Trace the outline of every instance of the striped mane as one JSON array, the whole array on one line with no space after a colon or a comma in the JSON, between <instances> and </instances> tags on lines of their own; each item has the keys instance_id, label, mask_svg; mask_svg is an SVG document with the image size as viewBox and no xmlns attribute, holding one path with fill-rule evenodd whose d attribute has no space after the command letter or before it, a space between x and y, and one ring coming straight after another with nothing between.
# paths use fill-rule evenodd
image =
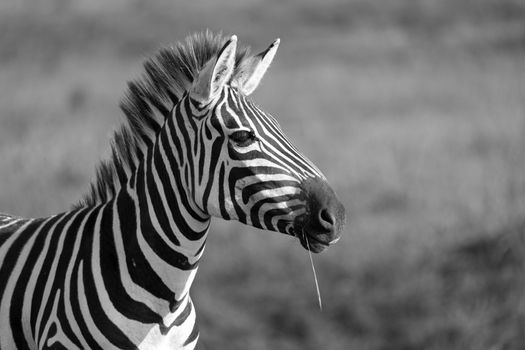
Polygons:
<instances>
[{"instance_id":1,"label":"striped mane","mask_svg":"<svg viewBox=\"0 0 525 350\"><path fill-rule=\"evenodd\" d=\"M111 156L106 160L101 161L97 169L95 180L91 183L89 191L74 208L78 208L92 206L106 202L112 198L118 190L126 181L153 142L173 107L190 87L197 75L207 62L218 54L227 39L220 34L215 34L207 29L205 32L193 34L187 37L184 43L180 42L171 47L162 49L155 55L144 62L144 71L140 78L128 83L128 87L120 106L125 116L125 120L120 127L114 134L111 143ZM249 47L238 47L236 55L236 68L249 56Z\"/></svg>"}]
</instances>

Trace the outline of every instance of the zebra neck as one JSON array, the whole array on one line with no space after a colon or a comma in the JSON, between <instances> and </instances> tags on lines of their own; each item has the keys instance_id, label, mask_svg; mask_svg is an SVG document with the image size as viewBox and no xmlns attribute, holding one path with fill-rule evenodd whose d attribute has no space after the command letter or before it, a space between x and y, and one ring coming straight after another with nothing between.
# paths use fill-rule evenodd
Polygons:
<instances>
[{"instance_id":1,"label":"zebra neck","mask_svg":"<svg viewBox=\"0 0 525 350\"><path fill-rule=\"evenodd\" d=\"M145 151L144 157L137 165L125 186L119 190L115 199L114 210L118 210L119 222L114 224L114 229L119 230L123 241L125 258L132 270L138 271L132 282L140 283L145 290L159 298L170 301L170 309L174 308L187 294L196 273L199 261L203 253L211 217L199 209L190 195L182 175L184 166L182 157L174 144L175 140L171 134L174 126L172 128L164 126L152 143Z\"/></svg>"},{"instance_id":2,"label":"zebra neck","mask_svg":"<svg viewBox=\"0 0 525 350\"><path fill-rule=\"evenodd\" d=\"M131 343L137 344L145 339L153 344L168 336L182 332L178 325L194 322L194 313L187 312L191 309L189 289L194 279L206 236L204 233L200 250L196 255L186 256L163 238L161 233L148 229L148 223L144 221L136 193L132 191L121 190L111 201L77 215L83 217L73 249L74 255L81 254L78 264L67 264L78 271L78 278L74 279L79 287L78 296L95 295L101 302L95 305L98 318L114 324L121 332L121 338L130 340L129 348L135 348ZM184 332L190 334L191 328L189 323Z\"/></svg>"},{"instance_id":3,"label":"zebra neck","mask_svg":"<svg viewBox=\"0 0 525 350\"><path fill-rule=\"evenodd\" d=\"M113 229L121 238L122 245L116 249L124 259L129 277L125 283L141 300L148 299L147 305L156 311L175 312L181 302L188 293L196 273L199 261L203 253L210 220L200 221L196 224L189 220L182 220L177 216L185 214L180 209L173 207L177 212L168 212L165 202L159 201L147 180L141 185L138 181L133 189L129 187L120 191L116 197L112 209L114 213Z\"/></svg>"}]
</instances>

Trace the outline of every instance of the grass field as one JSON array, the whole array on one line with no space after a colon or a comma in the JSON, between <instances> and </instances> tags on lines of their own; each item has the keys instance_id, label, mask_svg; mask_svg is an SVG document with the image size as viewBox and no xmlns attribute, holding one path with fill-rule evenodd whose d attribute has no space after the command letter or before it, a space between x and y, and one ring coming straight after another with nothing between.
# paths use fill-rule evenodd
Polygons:
<instances>
[{"instance_id":1,"label":"grass field","mask_svg":"<svg viewBox=\"0 0 525 350\"><path fill-rule=\"evenodd\" d=\"M201 324L200 349L525 349L525 2L518 0L414 0L240 1L124 1L90 1L82 5L62 0L39 2L7 0L0 5L0 210L24 216L43 216L66 210L87 188L98 160L107 154L110 134L120 121L118 106L126 81L141 74L141 61L162 45L183 39L188 32L207 28L237 34L241 42L262 50L276 37L283 39L274 64L253 99L277 117L289 137L323 170L348 210L348 224L341 243L314 258L325 309L318 309L308 253L293 239L215 219L203 262L192 291Z\"/></svg>"}]
</instances>

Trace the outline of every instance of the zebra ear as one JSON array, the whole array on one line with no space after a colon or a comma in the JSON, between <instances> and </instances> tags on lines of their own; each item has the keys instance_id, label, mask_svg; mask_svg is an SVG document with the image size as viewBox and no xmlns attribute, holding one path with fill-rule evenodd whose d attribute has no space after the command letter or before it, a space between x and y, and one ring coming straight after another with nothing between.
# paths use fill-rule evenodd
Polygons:
<instances>
[{"instance_id":1,"label":"zebra ear","mask_svg":"<svg viewBox=\"0 0 525 350\"><path fill-rule=\"evenodd\" d=\"M232 84L238 88L244 95L249 95L256 89L265 73L269 67L274 57L280 43L280 39L276 39L266 50L248 59L239 67L234 76Z\"/></svg>"},{"instance_id":2,"label":"zebra ear","mask_svg":"<svg viewBox=\"0 0 525 350\"><path fill-rule=\"evenodd\" d=\"M219 52L216 59L212 59L206 63L203 69L199 73L193 85L191 92L192 97L203 103L207 103L217 96L226 82L231 78L234 69L236 52L237 39L237 35L232 35Z\"/></svg>"}]
</instances>

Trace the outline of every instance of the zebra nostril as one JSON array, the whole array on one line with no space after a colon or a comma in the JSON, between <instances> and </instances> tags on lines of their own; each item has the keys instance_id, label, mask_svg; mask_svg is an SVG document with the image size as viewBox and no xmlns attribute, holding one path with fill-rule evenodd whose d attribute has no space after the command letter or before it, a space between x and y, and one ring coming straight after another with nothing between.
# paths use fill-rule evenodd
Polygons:
<instances>
[{"instance_id":1,"label":"zebra nostril","mask_svg":"<svg viewBox=\"0 0 525 350\"><path fill-rule=\"evenodd\" d=\"M319 223L325 228L329 230L332 230L333 226L334 226L336 221L335 216L330 213L326 208L324 208L320 210L319 215Z\"/></svg>"}]
</instances>

